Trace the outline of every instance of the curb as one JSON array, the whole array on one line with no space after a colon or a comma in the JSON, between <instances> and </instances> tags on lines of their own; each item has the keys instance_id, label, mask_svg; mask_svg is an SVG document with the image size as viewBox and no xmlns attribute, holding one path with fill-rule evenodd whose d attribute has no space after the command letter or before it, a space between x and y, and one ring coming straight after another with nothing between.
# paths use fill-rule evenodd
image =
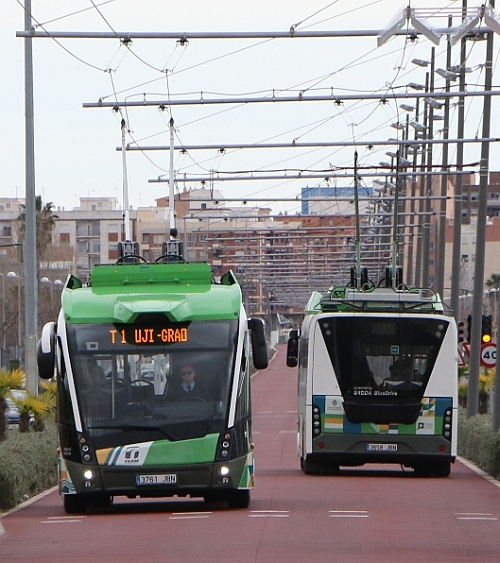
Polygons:
<instances>
[{"instance_id":1,"label":"curb","mask_svg":"<svg viewBox=\"0 0 500 563\"><path fill-rule=\"evenodd\" d=\"M496 487L500 488L500 481L493 478L493 477L476 466L468 460L457 455L456 459L487 481L491 483Z\"/></svg>"},{"instance_id":2,"label":"curb","mask_svg":"<svg viewBox=\"0 0 500 563\"><path fill-rule=\"evenodd\" d=\"M57 485L40 493L25 501L8 511L0 514L0 536L5 535L5 530L1 522L2 518L18 511L26 507L40 499L59 489Z\"/></svg>"}]
</instances>

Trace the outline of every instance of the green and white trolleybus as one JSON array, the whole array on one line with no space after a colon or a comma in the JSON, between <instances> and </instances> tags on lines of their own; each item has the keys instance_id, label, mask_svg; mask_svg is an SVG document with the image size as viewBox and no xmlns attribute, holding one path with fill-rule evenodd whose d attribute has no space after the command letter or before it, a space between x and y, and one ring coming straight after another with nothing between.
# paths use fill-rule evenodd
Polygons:
<instances>
[{"instance_id":1,"label":"green and white trolleybus","mask_svg":"<svg viewBox=\"0 0 500 563\"><path fill-rule=\"evenodd\" d=\"M386 287L375 287L371 284L331 288L326 296L314 291L307 305L301 330L290 335L287 363L291 368L298 364L299 391L298 453L304 473L337 473L340 466L356 466L368 463L395 463L415 469L415 474L448 476L457 451L457 332L454 318L445 314L439 297L428 290L409 288L399 283L393 288L389 282Z\"/></svg>"},{"instance_id":2,"label":"green and white trolleybus","mask_svg":"<svg viewBox=\"0 0 500 563\"><path fill-rule=\"evenodd\" d=\"M228 272L216 284L207 263L187 263L170 251L157 263L147 263L135 255L136 243L122 243L130 248L116 264L94 266L88 285L69 275L62 293L62 307L57 321L45 325L36 351L41 378L57 377L58 399L57 417L60 453L60 487L66 513L81 512L92 506L106 506L117 494L129 497L200 496L209 501L225 501L232 507L247 507L254 481L254 461L251 428L250 362L260 369L267 367L267 353L263 321L259 319L248 319L242 304L241 289L232 273ZM184 397L171 393L180 382L182 365L197 372L195 389Z\"/></svg>"}]
</instances>

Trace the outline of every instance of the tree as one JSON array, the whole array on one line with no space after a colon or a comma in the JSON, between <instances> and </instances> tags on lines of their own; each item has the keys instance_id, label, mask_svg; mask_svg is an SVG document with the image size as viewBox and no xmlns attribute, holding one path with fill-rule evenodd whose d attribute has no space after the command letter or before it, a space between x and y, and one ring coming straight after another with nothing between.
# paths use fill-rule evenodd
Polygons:
<instances>
[{"instance_id":1,"label":"tree","mask_svg":"<svg viewBox=\"0 0 500 563\"><path fill-rule=\"evenodd\" d=\"M36 254L38 267L43 260L46 248L52 244L52 232L55 225L55 220L59 217L53 213L54 208L54 204L50 202L43 204L41 196L36 196L35 202L36 222ZM23 210L17 219L21 223L20 228L20 234L24 237L26 226L26 208L23 204L22 208Z\"/></svg>"},{"instance_id":2,"label":"tree","mask_svg":"<svg viewBox=\"0 0 500 563\"><path fill-rule=\"evenodd\" d=\"M486 280L485 284L488 288L493 289L499 289L500 287L500 274L498 274L492 273L490 279Z\"/></svg>"},{"instance_id":3,"label":"tree","mask_svg":"<svg viewBox=\"0 0 500 563\"><path fill-rule=\"evenodd\" d=\"M25 373L20 370L15 370L9 371L1 368L0 373L0 442L5 440L6 436L6 422L5 415L7 407L7 403L6 399L11 389L21 389L25 382Z\"/></svg>"}]
</instances>

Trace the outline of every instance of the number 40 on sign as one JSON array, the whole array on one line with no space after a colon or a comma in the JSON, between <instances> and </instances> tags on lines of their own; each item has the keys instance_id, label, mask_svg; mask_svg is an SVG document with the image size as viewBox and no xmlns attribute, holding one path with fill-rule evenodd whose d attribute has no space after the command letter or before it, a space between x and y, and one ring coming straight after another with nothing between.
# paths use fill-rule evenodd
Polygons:
<instances>
[{"instance_id":1,"label":"number 40 on sign","mask_svg":"<svg viewBox=\"0 0 500 563\"><path fill-rule=\"evenodd\" d=\"M495 367L496 363L496 344L490 342L482 345L481 348L481 355L480 360L482 365L487 368Z\"/></svg>"}]
</instances>

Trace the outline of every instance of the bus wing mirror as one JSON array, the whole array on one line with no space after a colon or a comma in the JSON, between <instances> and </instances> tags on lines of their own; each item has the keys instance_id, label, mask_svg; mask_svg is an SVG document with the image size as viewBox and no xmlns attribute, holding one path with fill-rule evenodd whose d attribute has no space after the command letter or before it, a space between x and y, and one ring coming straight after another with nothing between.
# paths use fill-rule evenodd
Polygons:
<instances>
[{"instance_id":1,"label":"bus wing mirror","mask_svg":"<svg viewBox=\"0 0 500 563\"><path fill-rule=\"evenodd\" d=\"M299 338L299 334L298 330L290 330L289 337L287 345L287 352L286 365L289 367L296 367L298 364L298 356Z\"/></svg>"},{"instance_id":2,"label":"bus wing mirror","mask_svg":"<svg viewBox=\"0 0 500 563\"><path fill-rule=\"evenodd\" d=\"M258 318L252 318L248 320L248 326L251 332L251 341L253 362L255 369L266 369L268 365L268 360L267 343L265 333L265 325L263 320Z\"/></svg>"},{"instance_id":3,"label":"bus wing mirror","mask_svg":"<svg viewBox=\"0 0 500 563\"><path fill-rule=\"evenodd\" d=\"M43 326L41 337L37 344L36 356L39 376L43 379L51 379L54 375L55 367L56 337L55 322L49 322Z\"/></svg>"}]
</instances>

